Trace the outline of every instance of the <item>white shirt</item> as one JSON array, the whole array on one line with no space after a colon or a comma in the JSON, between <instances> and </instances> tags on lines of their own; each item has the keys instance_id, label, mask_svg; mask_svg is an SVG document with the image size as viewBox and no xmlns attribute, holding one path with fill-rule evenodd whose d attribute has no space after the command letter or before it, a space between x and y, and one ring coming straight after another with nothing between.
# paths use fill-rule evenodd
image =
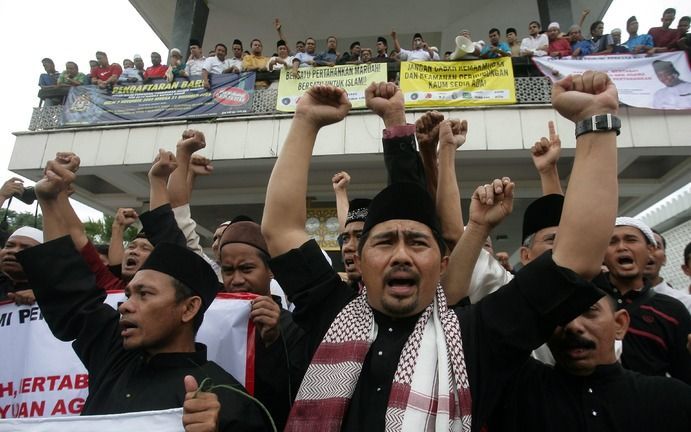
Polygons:
<instances>
[{"instance_id":1,"label":"white shirt","mask_svg":"<svg viewBox=\"0 0 691 432\"><path fill-rule=\"evenodd\" d=\"M203 67L204 70L211 74L221 74L225 70L234 66L240 71L242 71L242 62L234 58L232 59L227 58L223 61L220 61L216 56L210 57L205 60Z\"/></svg>"},{"instance_id":2,"label":"white shirt","mask_svg":"<svg viewBox=\"0 0 691 432\"><path fill-rule=\"evenodd\" d=\"M293 59L296 57L290 56L289 56L284 59L282 59L279 57L271 57L270 62L276 59L280 59L284 61L285 65L283 63L275 62L273 66L269 69L269 71L278 70L282 69L287 66L288 67L292 67Z\"/></svg>"},{"instance_id":3,"label":"white shirt","mask_svg":"<svg viewBox=\"0 0 691 432\"><path fill-rule=\"evenodd\" d=\"M293 58L293 61L296 60L300 61L300 67L305 67L310 66L308 62L313 60L314 59L314 55L306 53L307 52L297 52Z\"/></svg>"},{"instance_id":4,"label":"white shirt","mask_svg":"<svg viewBox=\"0 0 691 432\"><path fill-rule=\"evenodd\" d=\"M672 87L665 87L656 91L653 97L653 107L659 109L687 109L691 108L691 83L687 82L681 82L681 83Z\"/></svg>"},{"instance_id":5,"label":"white shirt","mask_svg":"<svg viewBox=\"0 0 691 432\"><path fill-rule=\"evenodd\" d=\"M400 56L401 60L408 61L423 61L440 60L439 56L436 52L432 51L434 55L431 57L428 51L421 48L420 49L412 50L400 49Z\"/></svg>"},{"instance_id":6,"label":"white shirt","mask_svg":"<svg viewBox=\"0 0 691 432\"><path fill-rule=\"evenodd\" d=\"M675 289L669 285L664 279L660 284L657 285L652 288L655 292L669 296L674 298L680 301L689 311L691 314L691 295L687 294L680 290Z\"/></svg>"},{"instance_id":7,"label":"white shirt","mask_svg":"<svg viewBox=\"0 0 691 432\"><path fill-rule=\"evenodd\" d=\"M520 50L520 54L524 55L532 53L535 56L546 56L547 52L539 48L547 49L549 42L547 35L544 33L534 38L530 36L523 38L521 43Z\"/></svg>"},{"instance_id":8,"label":"white shirt","mask_svg":"<svg viewBox=\"0 0 691 432\"><path fill-rule=\"evenodd\" d=\"M185 70L188 76L201 75L204 64L205 64L206 58L202 56L202 57L198 59L190 58L186 65Z\"/></svg>"}]
</instances>

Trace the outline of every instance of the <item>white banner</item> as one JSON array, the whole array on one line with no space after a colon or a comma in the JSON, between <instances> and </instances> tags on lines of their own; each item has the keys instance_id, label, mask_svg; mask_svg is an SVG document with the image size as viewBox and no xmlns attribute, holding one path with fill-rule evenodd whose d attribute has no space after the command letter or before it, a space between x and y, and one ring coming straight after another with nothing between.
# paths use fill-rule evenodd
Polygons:
<instances>
[{"instance_id":1,"label":"white banner","mask_svg":"<svg viewBox=\"0 0 691 432\"><path fill-rule=\"evenodd\" d=\"M0 305L0 396L0 418L47 417L80 414L88 392L88 375L83 365L74 352L69 342L62 342L55 338L45 322L38 306L18 306L10 303ZM209 360L213 360L230 373L252 393L254 388L254 324L249 320L250 302L255 296L251 294L238 294L220 293L206 312L203 323L197 335L197 340L207 345ZM107 303L115 307L126 298L122 291L108 292Z\"/></svg>"},{"instance_id":2,"label":"white banner","mask_svg":"<svg viewBox=\"0 0 691 432\"><path fill-rule=\"evenodd\" d=\"M587 56L580 59L573 59L569 57L561 59L555 59L548 57L533 57L534 62L541 72L553 81L559 80L570 74L581 74L587 70L592 70L606 72L615 84L617 88L620 101L625 104L636 107L663 109L691 109L691 73L685 52L671 52L648 56L644 54L628 54L593 56Z\"/></svg>"},{"instance_id":3,"label":"white banner","mask_svg":"<svg viewBox=\"0 0 691 432\"><path fill-rule=\"evenodd\" d=\"M148 411L120 414L92 416L73 417L37 418L9 419L0 420L0 432L91 432L95 431L104 432L138 431L155 432L180 432L184 430L182 423L182 408L157 411Z\"/></svg>"}]
</instances>

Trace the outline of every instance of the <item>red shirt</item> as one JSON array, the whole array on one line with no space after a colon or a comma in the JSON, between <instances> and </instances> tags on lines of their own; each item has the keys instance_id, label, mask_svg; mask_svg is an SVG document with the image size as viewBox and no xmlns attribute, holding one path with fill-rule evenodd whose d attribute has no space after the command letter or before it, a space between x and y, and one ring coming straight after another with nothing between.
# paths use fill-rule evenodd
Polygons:
<instances>
[{"instance_id":1,"label":"red shirt","mask_svg":"<svg viewBox=\"0 0 691 432\"><path fill-rule=\"evenodd\" d=\"M550 56L553 53L558 52L560 57L571 56L572 52L570 44L565 38L558 38L549 43L548 52Z\"/></svg>"},{"instance_id":2,"label":"red shirt","mask_svg":"<svg viewBox=\"0 0 691 432\"><path fill-rule=\"evenodd\" d=\"M648 34L652 36L655 47L668 47L676 42L680 38L680 34L678 30L669 28L665 29L664 27L654 27L649 30Z\"/></svg>"},{"instance_id":3,"label":"red shirt","mask_svg":"<svg viewBox=\"0 0 691 432\"><path fill-rule=\"evenodd\" d=\"M161 64L157 66L151 66L145 69L144 76L145 79L150 78L165 78L165 74L168 68L168 66Z\"/></svg>"},{"instance_id":4,"label":"red shirt","mask_svg":"<svg viewBox=\"0 0 691 432\"><path fill-rule=\"evenodd\" d=\"M122 74L122 70L117 64L113 64L106 67L97 66L97 67L91 69L90 76L91 74L92 79L95 78L103 81L107 80L112 76L118 77Z\"/></svg>"}]
</instances>

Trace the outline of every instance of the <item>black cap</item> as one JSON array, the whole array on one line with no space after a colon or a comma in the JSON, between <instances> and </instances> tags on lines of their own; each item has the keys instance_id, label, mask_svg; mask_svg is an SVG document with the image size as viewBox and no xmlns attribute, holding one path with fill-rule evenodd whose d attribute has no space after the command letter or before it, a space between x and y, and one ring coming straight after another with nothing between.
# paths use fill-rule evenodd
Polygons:
<instances>
[{"instance_id":1,"label":"black cap","mask_svg":"<svg viewBox=\"0 0 691 432\"><path fill-rule=\"evenodd\" d=\"M202 298L202 312L206 310L214 299L218 291L219 283L216 274L209 264L200 256L186 247L171 243L158 243L140 268L139 271L148 269L157 271L168 275L185 285Z\"/></svg>"},{"instance_id":2,"label":"black cap","mask_svg":"<svg viewBox=\"0 0 691 432\"><path fill-rule=\"evenodd\" d=\"M426 190L416 183L393 183L376 195L371 202L368 208L368 212L362 232L367 232L377 224L394 219L411 220L426 224L437 236L441 231L439 221L436 214L434 202Z\"/></svg>"},{"instance_id":3,"label":"black cap","mask_svg":"<svg viewBox=\"0 0 691 432\"><path fill-rule=\"evenodd\" d=\"M377 42L381 42L388 46L388 42L387 42L386 38L385 38L381 36L380 35L377 39Z\"/></svg>"},{"instance_id":4,"label":"black cap","mask_svg":"<svg viewBox=\"0 0 691 432\"><path fill-rule=\"evenodd\" d=\"M418 38L418 37L422 39L422 35L419 33L415 33L413 37L413 39Z\"/></svg>"},{"instance_id":5,"label":"black cap","mask_svg":"<svg viewBox=\"0 0 691 432\"><path fill-rule=\"evenodd\" d=\"M197 39L190 39L189 44L190 46L194 45L200 47L202 46L200 41Z\"/></svg>"},{"instance_id":6,"label":"black cap","mask_svg":"<svg viewBox=\"0 0 691 432\"><path fill-rule=\"evenodd\" d=\"M560 221L564 199L563 195L555 194L550 194L542 197L532 202L525 211L523 221L523 226L522 241L525 241L526 238L542 229L550 227L558 226Z\"/></svg>"}]
</instances>

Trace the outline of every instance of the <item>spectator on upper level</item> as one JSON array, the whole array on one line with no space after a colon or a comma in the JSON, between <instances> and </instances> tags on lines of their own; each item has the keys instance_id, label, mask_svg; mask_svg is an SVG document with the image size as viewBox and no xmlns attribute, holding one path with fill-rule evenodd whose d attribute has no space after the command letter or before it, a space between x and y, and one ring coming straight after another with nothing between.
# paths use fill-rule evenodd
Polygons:
<instances>
[{"instance_id":1,"label":"spectator on upper level","mask_svg":"<svg viewBox=\"0 0 691 432\"><path fill-rule=\"evenodd\" d=\"M296 44L296 49L295 53L305 53L306 49L306 42L304 41L297 41Z\"/></svg>"},{"instance_id":2,"label":"spectator on upper level","mask_svg":"<svg viewBox=\"0 0 691 432\"><path fill-rule=\"evenodd\" d=\"M203 55L202 46L200 42L195 39L191 39L189 45L190 55L186 64L185 72L186 72L188 77L191 76L200 76L202 73L203 66L206 59Z\"/></svg>"},{"instance_id":3,"label":"spectator on upper level","mask_svg":"<svg viewBox=\"0 0 691 432\"><path fill-rule=\"evenodd\" d=\"M75 62L69 61L66 64L66 70L61 73L58 79L57 84L60 86L75 86L84 85L86 80L85 75L78 70L78 66Z\"/></svg>"},{"instance_id":4,"label":"spectator on upper level","mask_svg":"<svg viewBox=\"0 0 691 432\"><path fill-rule=\"evenodd\" d=\"M520 42L518 41L516 29L512 27L508 27L505 32L507 44L510 49L512 57L520 57Z\"/></svg>"},{"instance_id":5,"label":"spectator on upper level","mask_svg":"<svg viewBox=\"0 0 691 432\"><path fill-rule=\"evenodd\" d=\"M374 62L384 62L389 61L388 50L388 43L385 37L379 36L376 44L377 54L374 58Z\"/></svg>"},{"instance_id":6,"label":"spectator on upper level","mask_svg":"<svg viewBox=\"0 0 691 432\"><path fill-rule=\"evenodd\" d=\"M590 41L583 38L582 34L581 27L577 25L572 25L569 30L568 34L568 38L571 44L572 53L572 57L581 57L586 56L592 54L592 45Z\"/></svg>"},{"instance_id":7,"label":"spectator on upper level","mask_svg":"<svg viewBox=\"0 0 691 432\"><path fill-rule=\"evenodd\" d=\"M493 28L489 30L489 44L486 44L480 53L480 58L488 58L511 57L510 47L504 42L500 41L500 32L498 28Z\"/></svg>"},{"instance_id":8,"label":"spectator on upper level","mask_svg":"<svg viewBox=\"0 0 691 432\"><path fill-rule=\"evenodd\" d=\"M473 42L473 44L474 48L475 48L473 53L469 53L470 55L479 56L481 52L484 48L486 44L483 40L475 41L473 39L470 31L466 29L462 29L459 33L459 35L465 37Z\"/></svg>"},{"instance_id":9,"label":"spectator on upper level","mask_svg":"<svg viewBox=\"0 0 691 432\"><path fill-rule=\"evenodd\" d=\"M188 77L186 70L186 63L182 59L182 55L181 51L177 48L170 49L169 57L169 61L165 76L168 82L173 82L177 78L181 77L185 78Z\"/></svg>"},{"instance_id":10,"label":"spectator on upper level","mask_svg":"<svg viewBox=\"0 0 691 432\"><path fill-rule=\"evenodd\" d=\"M424 40L420 33L415 33L413 37L411 50L402 49L396 32L392 30L391 37L393 38L395 49L399 54L400 59L403 61L423 61L440 60L438 54L433 51Z\"/></svg>"},{"instance_id":11,"label":"spectator on upper level","mask_svg":"<svg viewBox=\"0 0 691 432\"><path fill-rule=\"evenodd\" d=\"M648 34L638 35L639 24L635 16L630 16L627 21L627 31L629 35L629 39L623 44L628 48L630 52L637 53L641 53L646 52L650 53L654 52L654 45L652 36Z\"/></svg>"},{"instance_id":12,"label":"spectator on upper level","mask_svg":"<svg viewBox=\"0 0 691 432\"><path fill-rule=\"evenodd\" d=\"M677 29L680 38L687 34L691 23L691 17L689 16L684 16L679 20L678 24Z\"/></svg>"},{"instance_id":13,"label":"spectator on upper level","mask_svg":"<svg viewBox=\"0 0 691 432\"><path fill-rule=\"evenodd\" d=\"M612 52L614 44L611 34L604 34L604 23L599 20L592 23L590 27L592 50L593 54L607 54Z\"/></svg>"},{"instance_id":14,"label":"spectator on upper level","mask_svg":"<svg viewBox=\"0 0 691 432\"><path fill-rule=\"evenodd\" d=\"M361 51L360 55L360 59L361 63L365 64L372 63L373 59L372 53L372 49L370 48L362 48Z\"/></svg>"},{"instance_id":15,"label":"spectator on upper level","mask_svg":"<svg viewBox=\"0 0 691 432\"><path fill-rule=\"evenodd\" d=\"M615 27L610 33L612 37L613 43L613 48L612 53L626 53L631 52L626 45L622 44L621 33L621 29Z\"/></svg>"},{"instance_id":16,"label":"spectator on upper level","mask_svg":"<svg viewBox=\"0 0 691 432\"><path fill-rule=\"evenodd\" d=\"M529 24L529 36L522 39L520 50L520 54L523 56L546 56L549 45L549 42L546 34L540 34L541 26L538 21L531 21Z\"/></svg>"},{"instance_id":17,"label":"spectator on upper level","mask_svg":"<svg viewBox=\"0 0 691 432\"><path fill-rule=\"evenodd\" d=\"M338 59L337 64L341 65L346 64L358 64L362 63L360 58L361 54L361 45L359 41L358 41L351 43L351 44L348 52L343 53L341 57Z\"/></svg>"},{"instance_id":18,"label":"spectator on upper level","mask_svg":"<svg viewBox=\"0 0 691 432\"><path fill-rule=\"evenodd\" d=\"M140 54L134 54L133 59L133 60L135 67L139 73L139 74L142 79L144 78L145 66L143 59Z\"/></svg>"},{"instance_id":19,"label":"spectator on upper level","mask_svg":"<svg viewBox=\"0 0 691 432\"><path fill-rule=\"evenodd\" d=\"M209 74L238 73L241 71L242 64L236 58L230 59L226 58L227 48L223 43L217 43L215 49L215 56L207 58L202 69L202 77L205 88L210 89Z\"/></svg>"},{"instance_id":20,"label":"spectator on upper level","mask_svg":"<svg viewBox=\"0 0 691 432\"><path fill-rule=\"evenodd\" d=\"M547 34L549 43L548 50L549 55L554 58L560 58L570 56L572 52L571 47L568 40L562 37L561 36L560 26L558 22L553 22L549 24Z\"/></svg>"},{"instance_id":21,"label":"spectator on upper level","mask_svg":"<svg viewBox=\"0 0 691 432\"><path fill-rule=\"evenodd\" d=\"M151 52L151 58L152 66L145 69L144 76L144 80L160 79L166 77L166 71L168 70L168 66L163 64L162 63L161 55L156 52Z\"/></svg>"},{"instance_id":22,"label":"spectator on upper level","mask_svg":"<svg viewBox=\"0 0 691 432\"><path fill-rule=\"evenodd\" d=\"M262 55L263 45L261 41L255 38L250 42L251 53L243 57L242 69L246 71L267 71L270 58ZM264 89L269 88L270 82L265 80L255 80L255 89Z\"/></svg>"},{"instance_id":23,"label":"spectator on upper level","mask_svg":"<svg viewBox=\"0 0 691 432\"><path fill-rule=\"evenodd\" d=\"M676 12L675 8L668 8L664 10L662 18L661 17L662 26L650 28L648 34L652 36L653 40L654 46L664 51L674 44L678 39L679 34L677 30L670 27L675 18Z\"/></svg>"},{"instance_id":24,"label":"spectator on upper level","mask_svg":"<svg viewBox=\"0 0 691 432\"><path fill-rule=\"evenodd\" d=\"M42 62L45 72L39 76L39 81L38 85L43 88L53 87L57 85L57 81L60 75L60 73L56 71L54 63L52 59L48 58L43 58Z\"/></svg>"},{"instance_id":25,"label":"spectator on upper level","mask_svg":"<svg viewBox=\"0 0 691 432\"><path fill-rule=\"evenodd\" d=\"M105 88L114 84L122 73L122 68L114 64L111 65L105 52L99 51L95 53L98 64L99 65L91 69L91 80L92 84L97 85L101 88Z\"/></svg>"},{"instance_id":26,"label":"spectator on upper level","mask_svg":"<svg viewBox=\"0 0 691 432\"><path fill-rule=\"evenodd\" d=\"M238 40L240 39L235 39L231 47L233 52L233 59L239 60L241 63L243 58L244 54L242 41Z\"/></svg>"},{"instance_id":27,"label":"spectator on upper level","mask_svg":"<svg viewBox=\"0 0 691 432\"><path fill-rule=\"evenodd\" d=\"M129 84L142 83L142 78L135 66L134 62L129 59L123 59L123 65L124 67L122 73L118 79L118 84L124 85Z\"/></svg>"},{"instance_id":28,"label":"spectator on upper level","mask_svg":"<svg viewBox=\"0 0 691 432\"><path fill-rule=\"evenodd\" d=\"M94 68L98 66L98 62L95 60L90 60L89 63L89 73L85 75L85 85L91 85L92 83L91 75L90 71Z\"/></svg>"},{"instance_id":29,"label":"spectator on upper level","mask_svg":"<svg viewBox=\"0 0 691 432\"><path fill-rule=\"evenodd\" d=\"M327 49L324 51L316 55L313 60L313 66L334 66L339 56L337 49L337 40L335 36L329 36L327 39Z\"/></svg>"},{"instance_id":30,"label":"spectator on upper level","mask_svg":"<svg viewBox=\"0 0 691 432\"><path fill-rule=\"evenodd\" d=\"M293 68L311 66L315 57L316 43L315 39L311 37L305 38L305 51L303 52L298 51L294 57L293 62Z\"/></svg>"},{"instance_id":31,"label":"spectator on upper level","mask_svg":"<svg viewBox=\"0 0 691 432\"><path fill-rule=\"evenodd\" d=\"M276 45L277 52L277 56L273 56L269 61L268 66L268 70L270 71L283 69L285 67L292 68L293 57L290 56L289 51L287 44L284 40L279 40Z\"/></svg>"}]
</instances>

